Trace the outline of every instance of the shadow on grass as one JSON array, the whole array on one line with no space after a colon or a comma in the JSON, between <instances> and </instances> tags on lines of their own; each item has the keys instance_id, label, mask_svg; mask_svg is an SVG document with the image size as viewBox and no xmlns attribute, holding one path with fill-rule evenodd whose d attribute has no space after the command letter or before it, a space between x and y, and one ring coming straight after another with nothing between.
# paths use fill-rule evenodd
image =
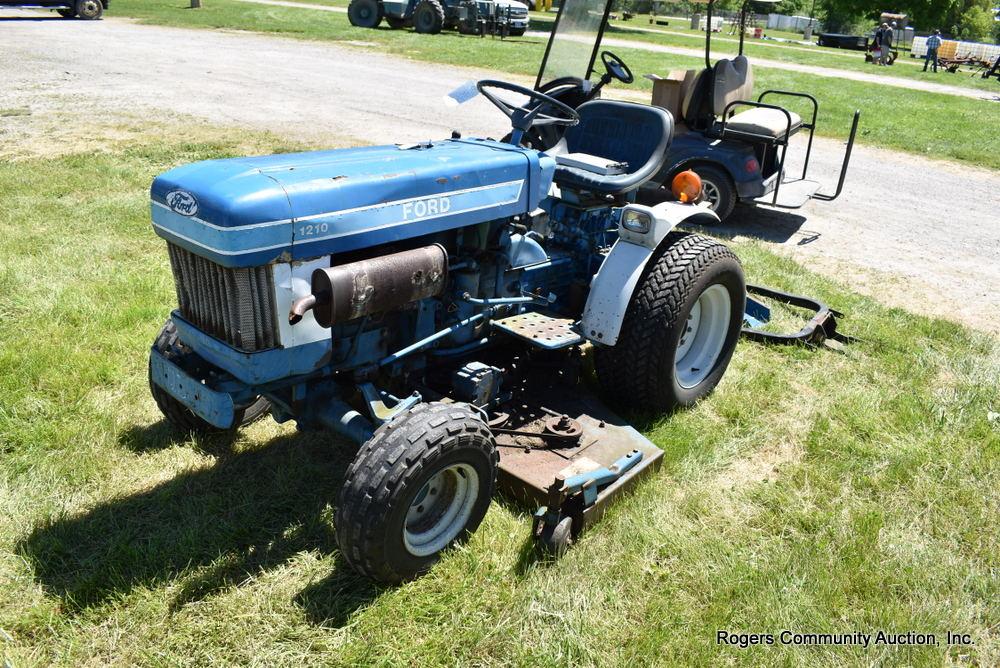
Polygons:
<instances>
[{"instance_id":1,"label":"shadow on grass","mask_svg":"<svg viewBox=\"0 0 1000 668\"><path fill-rule=\"evenodd\" d=\"M723 223L707 228L712 234L727 238L738 236L753 238L774 243L783 243L798 236L798 246L811 243L820 237L820 233L809 231L803 227L807 221L804 216L786 211L746 205L739 205Z\"/></svg>"},{"instance_id":2,"label":"shadow on grass","mask_svg":"<svg viewBox=\"0 0 1000 668\"><path fill-rule=\"evenodd\" d=\"M110 500L74 517L57 517L41 525L16 546L34 568L36 579L47 592L61 598L69 611L76 612L123 595L138 587L152 587L172 581L180 585L171 604L174 608L244 582L247 576L278 567L301 551L336 552L337 544L330 513L354 450L327 434L282 436L253 451L233 453L210 467L186 471L142 493ZM312 619L341 624L354 609L370 601L378 592L371 583L353 574L339 561L334 573L319 585L311 586L298 597ZM155 441L163 435L154 428L149 436Z\"/></svg>"}]
</instances>

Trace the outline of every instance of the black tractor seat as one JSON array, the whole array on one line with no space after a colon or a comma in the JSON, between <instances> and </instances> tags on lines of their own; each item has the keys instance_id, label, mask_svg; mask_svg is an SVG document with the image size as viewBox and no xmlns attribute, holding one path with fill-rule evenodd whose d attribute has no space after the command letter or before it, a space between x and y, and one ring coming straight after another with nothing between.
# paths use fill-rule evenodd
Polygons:
<instances>
[{"instance_id":1,"label":"black tractor seat","mask_svg":"<svg viewBox=\"0 0 1000 668\"><path fill-rule=\"evenodd\" d=\"M657 107L626 102L603 100L594 100L581 105L577 110L580 115L579 124L567 128L562 139L546 153L556 158L557 163L554 180L560 187L602 194L621 195L635 190L659 171L665 161L673 130L673 120L669 112Z\"/></svg>"}]
</instances>

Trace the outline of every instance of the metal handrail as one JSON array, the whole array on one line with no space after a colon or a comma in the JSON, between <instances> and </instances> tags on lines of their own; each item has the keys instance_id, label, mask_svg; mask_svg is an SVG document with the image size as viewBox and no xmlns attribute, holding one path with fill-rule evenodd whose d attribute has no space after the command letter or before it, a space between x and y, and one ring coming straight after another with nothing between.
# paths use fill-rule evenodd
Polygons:
<instances>
[{"instance_id":1,"label":"metal handrail","mask_svg":"<svg viewBox=\"0 0 1000 668\"><path fill-rule=\"evenodd\" d=\"M856 110L853 118L851 130L847 144L836 191L833 195L827 195L820 193L815 193L813 197L822 201L834 201L842 192L851 155L859 123L860 114L860 110Z\"/></svg>"},{"instance_id":2,"label":"metal handrail","mask_svg":"<svg viewBox=\"0 0 1000 668\"><path fill-rule=\"evenodd\" d=\"M790 112L780 106L767 104L759 102L737 100L726 105L722 115L722 126L720 132L720 139L725 140L727 118L732 108L740 105L758 108L767 108L780 111L785 115L787 123L783 141L779 143L782 147L781 158L777 168L777 178L772 200L772 205L777 205L777 196L781 185L784 163L786 159L792 124ZM753 137L758 137L762 141L772 141L778 138L750 133L741 133Z\"/></svg>"},{"instance_id":3,"label":"metal handrail","mask_svg":"<svg viewBox=\"0 0 1000 668\"><path fill-rule=\"evenodd\" d=\"M760 94L757 101L761 102L766 95L780 95L803 98L810 100L813 105L812 121L808 124L802 124L810 130L805 159L801 179L805 180L807 173L808 167L811 154L811 150L818 112L818 102L815 97L810 94L797 92L773 89L767 90Z\"/></svg>"}]
</instances>

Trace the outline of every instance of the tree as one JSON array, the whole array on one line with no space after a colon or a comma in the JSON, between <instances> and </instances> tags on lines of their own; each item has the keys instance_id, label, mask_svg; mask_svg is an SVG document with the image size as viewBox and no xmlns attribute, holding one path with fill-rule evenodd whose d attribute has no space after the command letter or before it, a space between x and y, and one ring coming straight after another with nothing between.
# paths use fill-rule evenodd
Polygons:
<instances>
[{"instance_id":1,"label":"tree","mask_svg":"<svg viewBox=\"0 0 1000 668\"><path fill-rule=\"evenodd\" d=\"M989 0L981 0L977 4L966 8L959 18L958 23L951 31L961 39L971 41L991 41L994 37L994 17Z\"/></svg>"}]
</instances>

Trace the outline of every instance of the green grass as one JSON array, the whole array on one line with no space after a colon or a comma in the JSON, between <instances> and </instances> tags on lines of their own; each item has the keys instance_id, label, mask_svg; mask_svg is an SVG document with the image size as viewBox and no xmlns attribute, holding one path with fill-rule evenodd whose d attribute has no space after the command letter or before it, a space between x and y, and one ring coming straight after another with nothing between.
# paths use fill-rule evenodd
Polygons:
<instances>
[{"instance_id":1,"label":"green grass","mask_svg":"<svg viewBox=\"0 0 1000 668\"><path fill-rule=\"evenodd\" d=\"M996 112L996 103L830 78L768 68L755 69L757 89L780 88L813 93L821 102L818 134L845 139L854 109L860 108L863 114L858 142L945 159L957 160L1000 170L1000 134L983 132L983 120ZM530 37L505 41L465 37L451 31L435 36L417 34L411 31L365 30L350 27L345 14L247 4L228 0L213 0L200 10L191 10L175 0L118 0L115 5L116 13L154 23L188 27L241 29L301 38L345 43L354 48L369 48L413 59L462 66L487 66L530 77L536 74L544 49L544 40ZM615 49L637 74L701 67L699 58L659 54L633 48ZM649 90L651 83L639 77L633 89Z\"/></svg>"},{"instance_id":2,"label":"green grass","mask_svg":"<svg viewBox=\"0 0 1000 668\"><path fill-rule=\"evenodd\" d=\"M178 436L162 422L146 389L147 349L175 300L165 249L148 222L148 185L156 173L188 160L293 148L273 137L187 128L184 143L163 141L180 133L149 129L148 135L93 152L0 163L0 511L0 656L13 666L332 665L936 665L942 663L1000 664L1000 537L1000 420L988 416L1000 408L1000 344L995 338L879 305L748 242L734 246L753 281L816 296L851 314L842 327L862 339L843 354L741 343L719 390L693 410L642 422L644 432L666 451L665 465L556 564L530 558L527 514L501 501L467 545L451 551L426 577L397 588L380 588L352 574L337 556L332 506L351 454L338 440L260 421L231 444ZM969 632L974 647L717 647L715 630L776 633L785 628L803 632Z\"/></svg>"}]
</instances>

